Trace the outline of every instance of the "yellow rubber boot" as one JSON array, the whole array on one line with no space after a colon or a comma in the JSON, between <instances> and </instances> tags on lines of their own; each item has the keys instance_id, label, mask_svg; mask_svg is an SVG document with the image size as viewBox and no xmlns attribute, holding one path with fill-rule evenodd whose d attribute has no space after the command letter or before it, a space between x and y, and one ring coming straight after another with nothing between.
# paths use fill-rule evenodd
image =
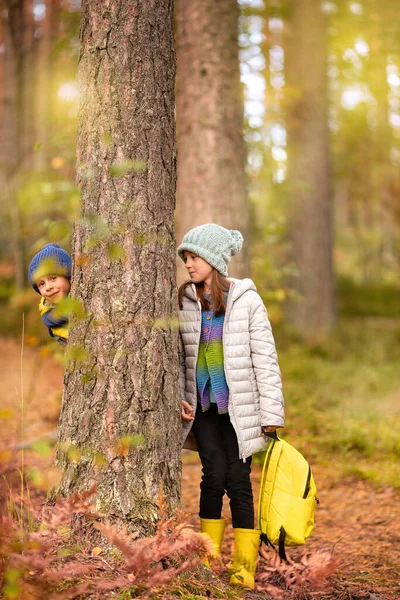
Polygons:
<instances>
[{"instance_id":1,"label":"yellow rubber boot","mask_svg":"<svg viewBox=\"0 0 400 600\"><path fill-rule=\"evenodd\" d=\"M230 580L230 584L240 585L249 588L254 588L255 582L255 576L259 547L261 531L252 529L234 528L235 550L230 570L232 573Z\"/></svg>"},{"instance_id":2,"label":"yellow rubber boot","mask_svg":"<svg viewBox=\"0 0 400 600\"><path fill-rule=\"evenodd\" d=\"M201 533L209 536L213 542L214 550L213 554L209 555L209 558L215 558L221 555L221 548L222 544L227 521L225 518L219 519L206 519L200 518L200 525ZM208 557L204 557L202 561L205 566L209 566Z\"/></svg>"}]
</instances>

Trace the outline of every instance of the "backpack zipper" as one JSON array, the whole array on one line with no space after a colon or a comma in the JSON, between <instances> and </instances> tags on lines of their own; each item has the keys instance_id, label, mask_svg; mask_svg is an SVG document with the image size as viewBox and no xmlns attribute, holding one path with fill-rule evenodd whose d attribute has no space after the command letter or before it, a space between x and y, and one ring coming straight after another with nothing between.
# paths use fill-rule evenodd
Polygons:
<instances>
[{"instance_id":1,"label":"backpack zipper","mask_svg":"<svg viewBox=\"0 0 400 600\"><path fill-rule=\"evenodd\" d=\"M311 468L309 465L307 477L306 484L303 496L303 499L306 499L308 496L310 490L311 474Z\"/></svg>"}]
</instances>

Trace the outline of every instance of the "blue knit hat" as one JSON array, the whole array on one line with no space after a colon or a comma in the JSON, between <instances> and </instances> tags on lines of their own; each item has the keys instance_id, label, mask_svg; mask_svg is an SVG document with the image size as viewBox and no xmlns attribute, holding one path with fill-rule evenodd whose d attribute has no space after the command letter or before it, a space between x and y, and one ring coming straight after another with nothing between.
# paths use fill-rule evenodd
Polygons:
<instances>
[{"instance_id":1,"label":"blue knit hat","mask_svg":"<svg viewBox=\"0 0 400 600\"><path fill-rule=\"evenodd\" d=\"M184 260L184 250L192 252L202 258L224 276L228 276L228 263L233 255L240 251L243 243L243 235L237 230L229 230L216 224L205 224L194 228L185 235L177 251L181 259Z\"/></svg>"},{"instance_id":2,"label":"blue knit hat","mask_svg":"<svg viewBox=\"0 0 400 600\"><path fill-rule=\"evenodd\" d=\"M35 282L41 277L53 274L62 276L70 279L71 277L72 263L70 255L63 249L59 245L54 243L46 244L43 249L34 256L29 266L28 273L29 282L33 289L38 293L40 293Z\"/></svg>"}]
</instances>

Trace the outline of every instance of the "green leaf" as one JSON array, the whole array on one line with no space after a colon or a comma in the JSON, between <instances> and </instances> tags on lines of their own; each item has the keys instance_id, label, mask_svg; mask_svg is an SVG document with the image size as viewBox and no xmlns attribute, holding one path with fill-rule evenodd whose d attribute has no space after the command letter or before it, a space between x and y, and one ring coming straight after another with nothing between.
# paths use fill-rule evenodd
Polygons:
<instances>
[{"instance_id":1,"label":"green leaf","mask_svg":"<svg viewBox=\"0 0 400 600\"><path fill-rule=\"evenodd\" d=\"M161 318L156 318L153 322L154 327L159 329L168 330L169 328L174 329L178 329L179 327L179 319L175 317L159 317Z\"/></svg>"},{"instance_id":2,"label":"green leaf","mask_svg":"<svg viewBox=\"0 0 400 600\"><path fill-rule=\"evenodd\" d=\"M48 229L49 239L57 241L70 236L70 224L66 221L55 221L57 222L51 221L53 222L49 222Z\"/></svg>"},{"instance_id":3,"label":"green leaf","mask_svg":"<svg viewBox=\"0 0 400 600\"><path fill-rule=\"evenodd\" d=\"M0 419L4 420L7 419L8 419L14 416L15 412L13 409L7 408L5 409L0 409Z\"/></svg>"},{"instance_id":4,"label":"green leaf","mask_svg":"<svg viewBox=\"0 0 400 600\"><path fill-rule=\"evenodd\" d=\"M119 451L122 455L126 455L128 450L133 447L137 447L139 448L144 446L145 442L145 437L141 434L135 434L131 435L127 435L123 436L119 439L118 445Z\"/></svg>"},{"instance_id":5,"label":"green leaf","mask_svg":"<svg viewBox=\"0 0 400 600\"><path fill-rule=\"evenodd\" d=\"M114 261L121 260L125 257L125 251L122 245L117 244L113 243L110 243L107 248L108 252L109 258Z\"/></svg>"},{"instance_id":6,"label":"green leaf","mask_svg":"<svg viewBox=\"0 0 400 600\"><path fill-rule=\"evenodd\" d=\"M62 548L57 551L57 555L61 558L66 558L74 554L74 550L71 548Z\"/></svg>"},{"instance_id":7,"label":"green leaf","mask_svg":"<svg viewBox=\"0 0 400 600\"><path fill-rule=\"evenodd\" d=\"M79 462L81 458L82 454L82 453L80 449L74 445L70 445L67 449L67 454L70 461L75 462Z\"/></svg>"},{"instance_id":8,"label":"green leaf","mask_svg":"<svg viewBox=\"0 0 400 600\"><path fill-rule=\"evenodd\" d=\"M89 181L95 178L96 174L96 172L94 168L87 165L82 164L77 167L77 170L78 174L81 178L82 179L86 181Z\"/></svg>"},{"instance_id":9,"label":"green leaf","mask_svg":"<svg viewBox=\"0 0 400 600\"><path fill-rule=\"evenodd\" d=\"M135 434L131 436L130 436L132 441L132 445L136 447L140 447L144 446L145 442L145 436L142 434Z\"/></svg>"},{"instance_id":10,"label":"green leaf","mask_svg":"<svg viewBox=\"0 0 400 600\"><path fill-rule=\"evenodd\" d=\"M108 464L105 455L100 452L95 451L92 456L95 463L97 467L101 468L107 465Z\"/></svg>"},{"instance_id":11,"label":"green leaf","mask_svg":"<svg viewBox=\"0 0 400 600\"><path fill-rule=\"evenodd\" d=\"M52 275L65 276L68 272L68 268L60 265L54 257L49 257L41 262L37 269L32 273L32 280L37 283L41 278Z\"/></svg>"},{"instance_id":12,"label":"green leaf","mask_svg":"<svg viewBox=\"0 0 400 600\"><path fill-rule=\"evenodd\" d=\"M51 445L47 442L43 440L38 440L34 442L33 442L31 448L41 456L43 457L47 457L51 456L52 450Z\"/></svg>"},{"instance_id":13,"label":"green leaf","mask_svg":"<svg viewBox=\"0 0 400 600\"><path fill-rule=\"evenodd\" d=\"M43 476L38 467L33 467L29 470L28 474L29 478L34 485L38 487L42 486L43 480Z\"/></svg>"},{"instance_id":14,"label":"green leaf","mask_svg":"<svg viewBox=\"0 0 400 600\"><path fill-rule=\"evenodd\" d=\"M101 139L102 144L106 147L109 147L112 143L112 136L109 134L104 134Z\"/></svg>"},{"instance_id":15,"label":"green leaf","mask_svg":"<svg viewBox=\"0 0 400 600\"><path fill-rule=\"evenodd\" d=\"M5 572L5 584L3 589L4 593L4 597L10 599L18 598L20 595L20 586L18 585L18 581L23 573L19 570L15 569L10 569Z\"/></svg>"},{"instance_id":16,"label":"green leaf","mask_svg":"<svg viewBox=\"0 0 400 600\"><path fill-rule=\"evenodd\" d=\"M89 359L89 354L86 349L82 346L78 345L70 345L68 346L67 347L67 353L66 351L68 361L69 360L74 360L78 362L84 362Z\"/></svg>"},{"instance_id":17,"label":"green leaf","mask_svg":"<svg viewBox=\"0 0 400 600\"><path fill-rule=\"evenodd\" d=\"M84 384L89 383L95 379L95 375L92 371L91 373L85 373L81 375L81 382Z\"/></svg>"},{"instance_id":18,"label":"green leaf","mask_svg":"<svg viewBox=\"0 0 400 600\"><path fill-rule=\"evenodd\" d=\"M74 315L77 319L81 319L85 318L86 314L82 301L77 298L70 296L62 298L58 303L53 313L55 318L61 318L59 317Z\"/></svg>"},{"instance_id":19,"label":"green leaf","mask_svg":"<svg viewBox=\"0 0 400 600\"><path fill-rule=\"evenodd\" d=\"M146 162L139 160L132 160L129 159L113 163L110 167L110 172L111 176L116 177L121 177L127 175L130 171L138 172L142 172L146 167Z\"/></svg>"}]
</instances>

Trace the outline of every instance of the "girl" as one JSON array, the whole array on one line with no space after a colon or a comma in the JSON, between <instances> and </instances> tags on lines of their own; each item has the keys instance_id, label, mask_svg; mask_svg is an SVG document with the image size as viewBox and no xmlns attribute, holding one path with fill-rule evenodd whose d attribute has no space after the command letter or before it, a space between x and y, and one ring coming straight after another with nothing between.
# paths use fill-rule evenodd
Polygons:
<instances>
[{"instance_id":1,"label":"girl","mask_svg":"<svg viewBox=\"0 0 400 600\"><path fill-rule=\"evenodd\" d=\"M186 447L194 440L200 456L203 472L200 497L200 517L201 531L210 535L214 545L214 557L220 554L226 522L220 518L225 491L229 497L235 541L235 550L231 567L231 583L253 588L258 551L260 531L254 529L254 511L250 472L252 454L266 449L268 442L264 436L284 426L284 404L281 381L274 340L266 310L253 282L249 279L237 280L228 278L227 266L231 257L241 249L243 238L239 231L229 230L215 224L206 224L193 229L185 235L177 251L185 264L190 280L181 286L179 292L179 315L182 346L181 363L181 379L183 438Z\"/></svg>"}]
</instances>

